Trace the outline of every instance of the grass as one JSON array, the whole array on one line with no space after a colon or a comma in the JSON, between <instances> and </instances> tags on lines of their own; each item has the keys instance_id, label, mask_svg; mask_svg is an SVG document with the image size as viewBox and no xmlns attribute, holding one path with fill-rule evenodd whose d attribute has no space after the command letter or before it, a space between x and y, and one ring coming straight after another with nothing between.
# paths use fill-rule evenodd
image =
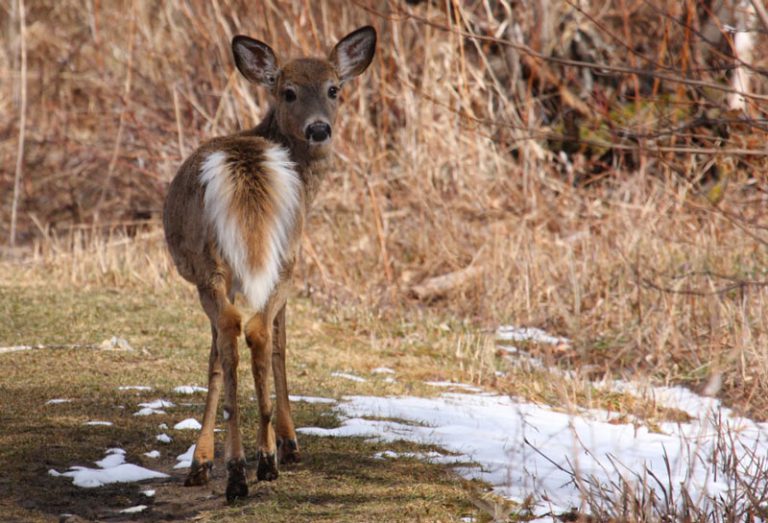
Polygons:
<instances>
[{"instance_id":1,"label":"grass","mask_svg":"<svg viewBox=\"0 0 768 523\"><path fill-rule=\"evenodd\" d=\"M22 71L19 0L0 1L0 69L9 80L0 89L0 162L13 166L21 149L17 248L0 251L0 344L92 345L116 335L130 340L134 353L55 349L1 355L9 378L2 386L6 397L42 402L49 393L84 390L112 397L115 385L145 378L164 390L181 381L202 382L208 329L191 290L176 280L158 226L162 197L178 165L203 140L256 124L268 106L268 96L234 75L228 43L234 33L252 34L284 54L316 54L353 28L372 23L380 33L376 60L361 80L345 88L336 144L339 161L316 200L296 277L298 296L290 312L290 370L295 392L336 396L347 392L437 394L424 380L461 380L562 408L603 407L652 425L681 415L592 388L589 380L631 378L704 390L755 419L768 420L768 255L764 108L752 98L743 112L726 108L724 70L735 61L728 50L699 39L714 26L704 2L607 2L598 9L568 1L551 2L551 9L505 11L502 4L449 2L390 3L328 0L241 4L232 0L167 2L161 10L144 0L125 5L67 0L26 2L27 71ZM492 330L506 323L538 327L571 340L567 347L525 346L526 353L575 377L510 365L494 344ZM415 298L416 286L469 267L473 276L440 296ZM340 381L329 376L334 369L365 375L381 363L398 370L398 383ZM8 236L14 197L0 201L0 240ZM622 73L611 68L655 64L666 78ZM12 172L0 170L0 194L13 193ZM767 91L765 75L753 74L751 88L757 94ZM551 57L593 62L597 68L565 66ZM745 58L756 71L767 67L766 55ZM20 129L21 93L27 91L26 128ZM44 438L19 421L19 432ZM766 35L755 33L760 49Z\"/></svg>"},{"instance_id":2,"label":"grass","mask_svg":"<svg viewBox=\"0 0 768 523\"><path fill-rule=\"evenodd\" d=\"M170 472L174 478L157 486L151 519L195 517L203 521L417 521L455 521L458 516L478 513L461 481L443 467L415 461L387 461L372 459L375 452L386 449L413 450L408 444L378 445L355 439L326 439L302 436L305 459L299 466L286 468L277 483L254 485L250 502L227 508L223 499L222 470L218 470L211 489L185 489L179 485L184 473L172 470L173 458L193 443L193 433L172 432L175 440L166 447L154 442L160 420L170 423L202 415L202 395L184 396L172 393L175 385L204 383L208 330L206 321L189 295L180 301L168 293L143 291L55 288L40 285L0 286L1 315L9 320L0 325L0 345L39 344L47 345L96 344L112 336L126 337L134 350L110 351L91 349L43 349L3 354L4 378L0 391L3 398L0 462L4 471L0 492L0 509L6 517L25 521L50 520L67 511L88 518L115 518L115 510L145 502L136 485L83 490L72 486L69 480L47 476L50 467L61 471L75 464L87 465L103 456L104 449L118 445L126 450L130 461ZM347 339L338 335L338 324L317 322L324 313L305 300L298 300L291 314L289 371L292 393L336 397L346 393L402 392L404 384L387 385L369 376L370 382L360 384L330 377L331 370L345 369L365 375L374 365L392 364L394 356L388 349L365 351L361 357L348 358L368 342L359 332ZM334 426L335 419L328 407L296 402L294 407L297 426ZM139 403L160 397L170 399L179 405L166 416L133 417ZM244 401L245 439L248 457L254 459L256 402ZM254 393L247 365L240 366L243 399ZM120 385L151 385L154 391L117 391ZM158 447L164 455L159 464L142 453ZM115 422L112 427L89 427L82 424L93 419ZM52 397L73 399L71 403L45 405ZM434 354L417 357L435 362Z\"/></svg>"},{"instance_id":3,"label":"grass","mask_svg":"<svg viewBox=\"0 0 768 523\"><path fill-rule=\"evenodd\" d=\"M377 444L351 438L300 437L306 460L296 467L286 467L277 483L252 485L252 498L231 508L223 502L223 471L220 463L210 489L181 488L182 472L173 470L174 458L193 443L193 433L172 432L175 441L164 447L154 441L160 419L170 424L203 414L203 395L184 396L173 393L174 386L204 383L210 330L191 290L174 276L160 287L126 279L120 286L74 285L53 279L45 264L4 263L0 295L0 346L35 345L51 347L1 354L6 377L0 388L3 399L0 463L7 475L0 483L0 511L21 521L48 520L66 511L87 518L115 519L117 510L141 503L150 503L153 511L141 517L150 520L197 518L203 521L454 521L465 515L483 521L497 509L513 516L523 509L488 497L482 484L464 482L444 467L415 460L377 460L372 457L378 450L417 450L411 443ZM298 296L292 301L288 317L289 355L288 362L290 393L338 398L345 394L437 395L445 390L423 384L427 380L448 380L471 383L567 411L597 407L622 414L619 420L655 428L663 421L686 421L685 414L636 397L595 388L584 375L568 377L514 363L493 343L493 336L460 322L425 311L407 316L374 313L361 307L330 307L318 299ZM126 449L130 461L172 474L171 481L156 483L157 495L151 502L141 496L137 484L84 490L72 486L67 479L47 476L48 469L64 470L75 464L88 465L103 456L104 449L117 446ZM240 368L241 399L244 403L245 441L248 458L253 458L256 412L251 375L244 358ZM334 426L337 422L329 406L294 402L297 426ZM168 398L177 404L167 416L133 417L139 402ZM98 345L114 336L125 338L133 350L102 350ZM382 365L396 370L396 383L387 383L371 370ZM368 380L362 384L331 376L334 371L351 372ZM158 446L164 455L158 463L142 454ZM528 343L523 346L530 353L546 354L547 346ZM116 390L123 385L150 385L153 391ZM83 426L89 420L112 421L112 427ZM73 399L69 404L45 405L52 398Z\"/></svg>"}]
</instances>

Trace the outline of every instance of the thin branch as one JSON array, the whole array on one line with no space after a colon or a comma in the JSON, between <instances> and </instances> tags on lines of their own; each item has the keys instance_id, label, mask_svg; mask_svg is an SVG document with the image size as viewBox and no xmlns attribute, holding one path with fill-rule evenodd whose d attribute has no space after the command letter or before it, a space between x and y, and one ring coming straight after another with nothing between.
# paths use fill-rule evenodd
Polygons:
<instances>
[{"instance_id":1,"label":"thin branch","mask_svg":"<svg viewBox=\"0 0 768 523\"><path fill-rule=\"evenodd\" d=\"M402 17L407 18L441 31L458 35L467 38L509 47L538 60L569 66L593 70L600 74L611 73L637 75L641 77L655 78L674 83L739 95L754 100L768 102L768 95L762 95L741 91L723 84L690 78L660 73L651 69L645 69L619 66L602 63L594 63L551 56L535 51L526 45L515 42L511 40L482 35L459 29L453 28L399 8L399 13ZM363 9L375 15L389 20L393 19L393 16L362 4L357 0L352 1Z\"/></svg>"},{"instance_id":2,"label":"thin branch","mask_svg":"<svg viewBox=\"0 0 768 523\"><path fill-rule=\"evenodd\" d=\"M25 7L24 0L18 0L19 15L20 45L21 62L20 67L21 82L20 89L20 124L16 166L15 169L14 184L9 243L11 248L15 246L17 221L17 213L23 166L26 121L27 103L27 57L26 38L25 15Z\"/></svg>"},{"instance_id":3,"label":"thin branch","mask_svg":"<svg viewBox=\"0 0 768 523\"><path fill-rule=\"evenodd\" d=\"M768 12L765 6L761 0L750 0L764 28L768 31Z\"/></svg>"}]
</instances>

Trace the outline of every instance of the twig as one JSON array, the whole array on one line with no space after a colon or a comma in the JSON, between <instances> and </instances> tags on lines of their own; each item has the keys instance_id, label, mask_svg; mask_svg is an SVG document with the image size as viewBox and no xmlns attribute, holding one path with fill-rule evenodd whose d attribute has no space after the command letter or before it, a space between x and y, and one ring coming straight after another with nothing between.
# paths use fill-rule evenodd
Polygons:
<instances>
[{"instance_id":1,"label":"twig","mask_svg":"<svg viewBox=\"0 0 768 523\"><path fill-rule=\"evenodd\" d=\"M21 56L20 73L21 77L20 94L20 124L17 157L15 169L13 196L9 241L10 247L14 247L16 238L17 214L18 204L23 166L26 121L27 101L27 59L26 38L25 15L25 7L24 0L18 0L20 37L20 52Z\"/></svg>"},{"instance_id":2,"label":"twig","mask_svg":"<svg viewBox=\"0 0 768 523\"><path fill-rule=\"evenodd\" d=\"M183 141L183 135L181 115L180 107L177 89L177 87L174 83L171 87L173 99L175 116L176 120L179 150L179 154L182 159L186 157Z\"/></svg>"},{"instance_id":3,"label":"twig","mask_svg":"<svg viewBox=\"0 0 768 523\"><path fill-rule=\"evenodd\" d=\"M762 24L767 31L768 29L768 12L765 6L761 0L751 0L751 4L752 4Z\"/></svg>"},{"instance_id":4,"label":"twig","mask_svg":"<svg viewBox=\"0 0 768 523\"><path fill-rule=\"evenodd\" d=\"M595 63L552 56L535 51L526 45L507 39L477 34L469 31L453 28L418 15L401 10L399 11L402 16L441 31L456 34L463 37L507 47L514 49L535 59L562 65L594 70L603 74L608 72L654 78L674 83L739 95L757 101L768 101L768 95L762 95L741 91L725 85L707 81L661 73L653 70L630 67L619 66L603 63ZM383 18L390 18L392 17L369 6L362 5L358 0L353 0L355 4L367 11Z\"/></svg>"},{"instance_id":5,"label":"twig","mask_svg":"<svg viewBox=\"0 0 768 523\"><path fill-rule=\"evenodd\" d=\"M377 200L373 185L366 176L362 176L368 189L372 207L377 234L379 240L380 248L385 275L387 282L391 287L394 280L387 249L386 238L386 234L384 230L383 216Z\"/></svg>"},{"instance_id":6,"label":"twig","mask_svg":"<svg viewBox=\"0 0 768 523\"><path fill-rule=\"evenodd\" d=\"M129 36L129 40L128 61L126 69L126 78L124 86L124 93L122 98L123 106L119 120L118 129L114 144L111 158L108 167L106 177L103 183L101 194L98 203L94 208L98 209L104 201L112 177L115 169L120 150L130 98L130 94L132 85L134 50L135 37L136 15L132 9Z\"/></svg>"}]
</instances>

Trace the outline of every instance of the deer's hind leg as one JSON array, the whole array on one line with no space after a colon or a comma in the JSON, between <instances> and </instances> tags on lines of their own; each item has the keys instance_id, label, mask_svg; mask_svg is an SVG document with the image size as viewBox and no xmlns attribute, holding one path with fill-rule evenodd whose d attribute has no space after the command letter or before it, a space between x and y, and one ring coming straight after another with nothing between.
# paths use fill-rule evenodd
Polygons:
<instances>
[{"instance_id":1,"label":"deer's hind leg","mask_svg":"<svg viewBox=\"0 0 768 523\"><path fill-rule=\"evenodd\" d=\"M276 407L276 426L278 459L281 464L300 462L301 458L294 425L290 408L285 362L286 354L286 304L282 305L273 322L273 340L272 363L275 385Z\"/></svg>"},{"instance_id":2,"label":"deer's hind leg","mask_svg":"<svg viewBox=\"0 0 768 523\"><path fill-rule=\"evenodd\" d=\"M209 388L203 425L195 453L194 459L213 457L213 432L218 401L222 383L224 395L223 416L227 424L225 443L225 458L228 474L226 497L229 502L247 496L248 491L246 477L245 457L239 424L239 410L237 398L237 370L239 359L237 339L241 332L241 316L228 297L229 291L225 278L215 277L211 282L198 288L202 305L210 320L214 332L211 357L209 361ZM189 481L194 471L190 470ZM219 369L222 376L217 377Z\"/></svg>"},{"instance_id":3,"label":"deer's hind leg","mask_svg":"<svg viewBox=\"0 0 768 523\"><path fill-rule=\"evenodd\" d=\"M217 346L217 329L213 321L211 325L212 339L209 361L208 376L208 390L201 432L198 437L190 471L185 481L185 486L195 486L207 484L210 478L210 472L213 466L214 452L214 430L218 403L222 386L223 374L221 362Z\"/></svg>"},{"instance_id":4,"label":"deer's hind leg","mask_svg":"<svg viewBox=\"0 0 768 523\"><path fill-rule=\"evenodd\" d=\"M271 319L268 313L264 311L256 314L247 322L245 329L245 337L251 351L252 368L260 415L258 437L258 454L257 477L260 481L272 481L278 478L275 435L271 420L272 416L272 405L269 388L270 360L273 340L271 324Z\"/></svg>"}]
</instances>

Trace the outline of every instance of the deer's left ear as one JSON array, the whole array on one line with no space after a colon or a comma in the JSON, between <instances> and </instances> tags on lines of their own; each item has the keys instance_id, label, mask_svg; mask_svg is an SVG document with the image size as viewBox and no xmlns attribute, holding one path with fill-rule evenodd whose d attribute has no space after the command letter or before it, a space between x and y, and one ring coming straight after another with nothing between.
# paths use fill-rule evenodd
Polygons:
<instances>
[{"instance_id":1,"label":"deer's left ear","mask_svg":"<svg viewBox=\"0 0 768 523\"><path fill-rule=\"evenodd\" d=\"M377 36L374 28L370 26L366 26L352 32L337 43L330 55L329 59L334 65L342 83L363 73L370 64L374 56Z\"/></svg>"}]
</instances>

